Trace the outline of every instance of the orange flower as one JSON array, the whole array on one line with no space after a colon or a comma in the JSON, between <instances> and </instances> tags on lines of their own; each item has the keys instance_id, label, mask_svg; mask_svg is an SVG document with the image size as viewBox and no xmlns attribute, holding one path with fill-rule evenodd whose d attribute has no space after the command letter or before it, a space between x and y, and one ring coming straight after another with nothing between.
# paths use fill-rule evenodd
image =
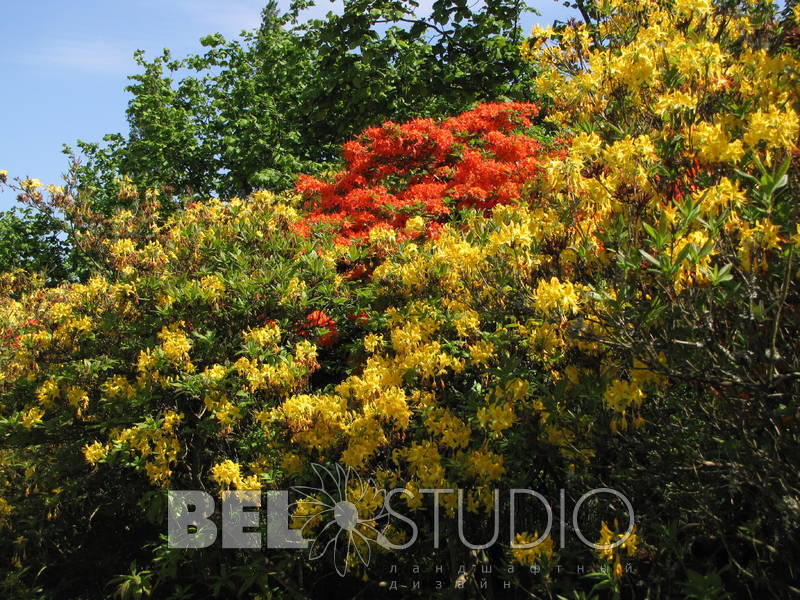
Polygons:
<instances>
[{"instance_id":1,"label":"orange flower","mask_svg":"<svg viewBox=\"0 0 800 600\"><path fill-rule=\"evenodd\" d=\"M338 338L338 331L336 321L329 316L324 312L316 309L307 315L305 322L301 328L301 335L307 336L313 331L317 329L324 329L327 331L318 337L316 343L320 346L326 348L332 347L336 342Z\"/></svg>"},{"instance_id":2,"label":"orange flower","mask_svg":"<svg viewBox=\"0 0 800 600\"><path fill-rule=\"evenodd\" d=\"M308 236L314 226L329 229L335 234L337 243L347 244L369 238L370 231L377 227L388 227L398 232L397 240L436 235L437 226L453 209L470 208L487 211L496 205L516 203L523 199L523 188L541 173L540 160L544 153L540 142L523 131L539 111L534 104L509 102L484 104L458 116L438 123L431 119L417 119L401 124L390 122L366 129L358 138L343 144L345 169L327 181L304 175L298 178L296 189L307 201L308 216L293 226L298 234ZM411 217L420 218L428 226L420 231L405 231L405 225Z\"/></svg>"}]
</instances>

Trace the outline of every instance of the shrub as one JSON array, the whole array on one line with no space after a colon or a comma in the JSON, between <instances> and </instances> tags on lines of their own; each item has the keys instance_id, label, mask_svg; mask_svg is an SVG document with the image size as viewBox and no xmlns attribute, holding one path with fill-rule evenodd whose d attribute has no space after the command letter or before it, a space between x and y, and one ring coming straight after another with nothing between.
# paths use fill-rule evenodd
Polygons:
<instances>
[{"instance_id":1,"label":"shrub","mask_svg":"<svg viewBox=\"0 0 800 600\"><path fill-rule=\"evenodd\" d=\"M494 567L486 586L554 596L583 587L589 593L662 596L789 595L798 551L798 318L797 215L798 57L777 35L770 6L643 2L597 4L595 25L572 23L533 38L523 50L543 68L536 85L551 95L549 118L565 131L561 145L531 127L536 108L518 104L482 106L444 122L421 120L372 128L345 146L345 169L327 178L300 178L297 196L256 192L248 198L192 204L165 219L147 202L87 229L82 239L98 256L98 271L86 282L42 290L35 282L7 275L0 324L8 341L1 355L4 454L1 514L10 531L3 552L22 566L33 557L50 568L37 577L18 569L8 576L66 594L92 594L115 574L118 591L137 585L162 596L302 593L319 597L334 569L291 552L170 551L162 537L165 489L271 489L315 482L319 465L347 468L365 478L356 490L360 537L340 557L350 576L338 587L341 596L385 593L387 564L429 569L446 562L446 577L479 593L481 568ZM563 488L569 505L589 488L612 487L627 494L637 511L637 529L618 549L557 548L552 536L531 550L499 545L468 552L457 540L460 505L472 542L491 538L495 488L534 488L553 500ZM420 544L397 555L379 553L367 568L359 560L378 532L400 542L409 531L377 526L378 490L398 486L416 494L398 501L419 523ZM311 493L294 507L293 522L325 535L324 515ZM442 552L432 552L432 500L422 489L465 489L465 496L441 494ZM585 517L600 542L623 539L622 529L593 506ZM521 511L518 541L532 541L542 530L540 515L530 507ZM91 528L126 537L117 561L96 544L107 538L75 533ZM606 567L585 578L557 567L577 562Z\"/></svg>"}]
</instances>

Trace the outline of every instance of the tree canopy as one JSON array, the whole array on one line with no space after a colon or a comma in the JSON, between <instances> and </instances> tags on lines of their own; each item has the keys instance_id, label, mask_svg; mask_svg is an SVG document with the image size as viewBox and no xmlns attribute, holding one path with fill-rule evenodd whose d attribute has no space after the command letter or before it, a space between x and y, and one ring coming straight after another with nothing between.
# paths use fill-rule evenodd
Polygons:
<instances>
[{"instance_id":1,"label":"tree canopy","mask_svg":"<svg viewBox=\"0 0 800 600\"><path fill-rule=\"evenodd\" d=\"M113 179L128 176L140 186L165 186L179 195L232 197L258 189L280 190L290 188L298 172L317 173L337 158L340 144L366 127L390 120L406 120L417 116L440 117L464 111L478 101L532 99L531 63L520 60L519 45L522 38L519 22L526 5L516 0L491 1L473 9L466 0L437 0L428 16L416 17L419 7L413 0L346 0L341 14L328 13L327 18L298 23L298 14L311 3L295 1L287 14L279 14L274 2L264 9L261 28L232 41L214 33L200 40L206 52L175 59L169 51L149 60L140 52L135 58L143 71L131 76L131 98L127 112L131 133L108 135L103 144L80 142L78 146L86 158L78 178L100 205L115 205Z\"/></svg>"}]
</instances>

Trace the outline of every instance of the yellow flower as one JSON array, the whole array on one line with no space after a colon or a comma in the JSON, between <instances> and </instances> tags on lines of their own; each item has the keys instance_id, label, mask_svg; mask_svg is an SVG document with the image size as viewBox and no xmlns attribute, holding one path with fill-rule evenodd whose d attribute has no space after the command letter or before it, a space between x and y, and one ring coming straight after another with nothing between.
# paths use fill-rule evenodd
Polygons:
<instances>
[{"instance_id":1,"label":"yellow flower","mask_svg":"<svg viewBox=\"0 0 800 600\"><path fill-rule=\"evenodd\" d=\"M696 15L701 16L708 14L712 8L711 0L679 0L676 4L677 13L687 16L692 14L690 13L695 13Z\"/></svg>"},{"instance_id":2,"label":"yellow flower","mask_svg":"<svg viewBox=\"0 0 800 600\"><path fill-rule=\"evenodd\" d=\"M158 358L153 349L146 349L140 351L137 362L137 368L139 372L145 374L153 371L158 362Z\"/></svg>"},{"instance_id":3,"label":"yellow flower","mask_svg":"<svg viewBox=\"0 0 800 600\"><path fill-rule=\"evenodd\" d=\"M94 465L107 456L108 451L106 447L98 441L96 441L91 444L85 445L83 449L84 456L86 461L91 464Z\"/></svg>"},{"instance_id":4,"label":"yellow flower","mask_svg":"<svg viewBox=\"0 0 800 600\"><path fill-rule=\"evenodd\" d=\"M482 427L490 430L493 434L498 435L503 431L513 425L515 418L513 406L509 403L501 403L497 404L492 404L487 407L483 407L477 411L477 416L478 422Z\"/></svg>"},{"instance_id":5,"label":"yellow flower","mask_svg":"<svg viewBox=\"0 0 800 600\"><path fill-rule=\"evenodd\" d=\"M364 347L366 351L371 353L375 352L378 348L382 346L384 342L383 336L377 334L371 333L364 337Z\"/></svg>"},{"instance_id":6,"label":"yellow flower","mask_svg":"<svg viewBox=\"0 0 800 600\"><path fill-rule=\"evenodd\" d=\"M652 58L644 49L632 48L631 49L625 48L622 53L619 61L623 71L620 78L628 84L631 88L636 88L651 81L655 70L655 65Z\"/></svg>"},{"instance_id":7,"label":"yellow flower","mask_svg":"<svg viewBox=\"0 0 800 600\"><path fill-rule=\"evenodd\" d=\"M606 523L602 521L601 525L600 538L597 543L600 546L606 546L596 550L600 559L613 563L613 576L618 579L622 577L623 573L621 555L624 551L628 557L635 556L638 548L639 539L636 533L636 527L634 524L630 534L623 533L621 534L612 532ZM618 529L618 524L615 520L615 529ZM617 543L620 545L613 547L609 547Z\"/></svg>"},{"instance_id":8,"label":"yellow flower","mask_svg":"<svg viewBox=\"0 0 800 600\"><path fill-rule=\"evenodd\" d=\"M52 408L54 405L54 401L59 397L59 384L53 379L49 379L37 389L37 399L41 404L47 408Z\"/></svg>"},{"instance_id":9,"label":"yellow flower","mask_svg":"<svg viewBox=\"0 0 800 600\"><path fill-rule=\"evenodd\" d=\"M654 112L658 115L663 117L669 112L685 110L694 110L696 107L696 98L689 94L679 90L663 94L654 105Z\"/></svg>"},{"instance_id":10,"label":"yellow flower","mask_svg":"<svg viewBox=\"0 0 800 600\"><path fill-rule=\"evenodd\" d=\"M162 328L157 337L161 340L161 350L170 363L176 366L184 366L190 362L189 355L189 351L192 346L191 341L181 329L182 322Z\"/></svg>"},{"instance_id":11,"label":"yellow flower","mask_svg":"<svg viewBox=\"0 0 800 600\"><path fill-rule=\"evenodd\" d=\"M43 410L37 407L32 407L23 413L21 419L21 423L25 429L30 429L38 425L42 422L42 418L45 414Z\"/></svg>"},{"instance_id":12,"label":"yellow flower","mask_svg":"<svg viewBox=\"0 0 800 600\"><path fill-rule=\"evenodd\" d=\"M6 525L9 517L13 511L13 508L8 502L5 498L0 497L0 526Z\"/></svg>"},{"instance_id":13,"label":"yellow flower","mask_svg":"<svg viewBox=\"0 0 800 600\"><path fill-rule=\"evenodd\" d=\"M316 366L317 356L317 346L313 343L307 340L303 340L295 344L294 358L297 363L306 367L312 369Z\"/></svg>"},{"instance_id":14,"label":"yellow flower","mask_svg":"<svg viewBox=\"0 0 800 600\"><path fill-rule=\"evenodd\" d=\"M502 389L500 388L496 389L496 397L499 399L506 399L513 402L517 402L524 399L527 395L529 391L529 385L527 381L519 378L515 378L506 384Z\"/></svg>"},{"instance_id":15,"label":"yellow flower","mask_svg":"<svg viewBox=\"0 0 800 600\"><path fill-rule=\"evenodd\" d=\"M210 395L205 398L205 403L206 407L213 411L214 415L224 430L228 430L233 424L242 418L243 414L243 410L234 404L225 396L220 396Z\"/></svg>"},{"instance_id":16,"label":"yellow flower","mask_svg":"<svg viewBox=\"0 0 800 600\"><path fill-rule=\"evenodd\" d=\"M165 485L169 482L169 478L172 472L168 463L163 461L149 462L145 465L145 470L151 482L158 485Z\"/></svg>"},{"instance_id":17,"label":"yellow flower","mask_svg":"<svg viewBox=\"0 0 800 600\"><path fill-rule=\"evenodd\" d=\"M217 274L213 274L202 277L199 283L199 287L202 294L210 301L215 301L222 297L226 288L223 280Z\"/></svg>"},{"instance_id":18,"label":"yellow flower","mask_svg":"<svg viewBox=\"0 0 800 600\"><path fill-rule=\"evenodd\" d=\"M564 373L569 381L573 385L578 385L580 382L580 376L579 371L577 367L573 365L569 365L564 369Z\"/></svg>"},{"instance_id":19,"label":"yellow flower","mask_svg":"<svg viewBox=\"0 0 800 600\"><path fill-rule=\"evenodd\" d=\"M536 309L544 313L548 313L554 310L558 310L564 313L576 313L580 302L578 295L578 289L573 283L568 281L562 283L557 277L552 277L549 282L544 279L540 280L534 294L534 305Z\"/></svg>"},{"instance_id":20,"label":"yellow flower","mask_svg":"<svg viewBox=\"0 0 800 600\"><path fill-rule=\"evenodd\" d=\"M469 346L470 358L473 364L480 365L487 365L490 360L494 357L495 349L494 345L491 342L481 341Z\"/></svg>"},{"instance_id":21,"label":"yellow flower","mask_svg":"<svg viewBox=\"0 0 800 600\"><path fill-rule=\"evenodd\" d=\"M436 408L430 412L425 422L426 428L433 434L439 437L440 443L449 448L455 449L467 447L472 433L470 427L457 417L449 410L445 408Z\"/></svg>"},{"instance_id":22,"label":"yellow flower","mask_svg":"<svg viewBox=\"0 0 800 600\"><path fill-rule=\"evenodd\" d=\"M220 486L228 488L233 487L238 488L242 481L240 469L240 465L228 459L213 466L211 470L213 480L217 482Z\"/></svg>"},{"instance_id":23,"label":"yellow flower","mask_svg":"<svg viewBox=\"0 0 800 600\"><path fill-rule=\"evenodd\" d=\"M369 230L369 241L376 246L391 246L396 240L396 235L395 230L388 227L380 226L376 226Z\"/></svg>"},{"instance_id":24,"label":"yellow flower","mask_svg":"<svg viewBox=\"0 0 800 600\"><path fill-rule=\"evenodd\" d=\"M263 347L275 345L280 341L281 331L277 323L271 322L262 327L248 330L242 335L246 343L253 343L259 347Z\"/></svg>"},{"instance_id":25,"label":"yellow flower","mask_svg":"<svg viewBox=\"0 0 800 600\"><path fill-rule=\"evenodd\" d=\"M599 153L602 145L602 140L596 133L584 133L582 132L574 137L572 141L572 145L571 149L573 154L583 158L587 158L595 156Z\"/></svg>"},{"instance_id":26,"label":"yellow flower","mask_svg":"<svg viewBox=\"0 0 800 600\"><path fill-rule=\"evenodd\" d=\"M201 375L207 383L212 384L219 382L226 377L228 370L224 365L216 364L206 368Z\"/></svg>"},{"instance_id":27,"label":"yellow flower","mask_svg":"<svg viewBox=\"0 0 800 600\"><path fill-rule=\"evenodd\" d=\"M295 509L292 514L291 523L291 529L301 529L305 534L313 533L318 526L322 523L322 519L319 515L324 509L325 503L316 497L300 498L295 504Z\"/></svg>"},{"instance_id":28,"label":"yellow flower","mask_svg":"<svg viewBox=\"0 0 800 600\"><path fill-rule=\"evenodd\" d=\"M553 547L553 541L550 535L546 536L544 540L533 546L527 547L537 541L540 536L537 531L532 534L526 533L520 533L515 536L514 543L511 548L511 552L514 559L519 565L531 566L543 560L546 562L552 560L554 554Z\"/></svg>"},{"instance_id":29,"label":"yellow flower","mask_svg":"<svg viewBox=\"0 0 800 600\"><path fill-rule=\"evenodd\" d=\"M35 189L42 186L42 182L36 178L28 179L22 181L20 185L27 190Z\"/></svg>"},{"instance_id":30,"label":"yellow flower","mask_svg":"<svg viewBox=\"0 0 800 600\"><path fill-rule=\"evenodd\" d=\"M743 137L744 141L751 147L757 145L760 141L765 140L772 146L779 146L787 150L794 149L800 125L800 119L795 111L790 107L782 111L773 105L769 111L758 110L750 115L748 128Z\"/></svg>"},{"instance_id":31,"label":"yellow flower","mask_svg":"<svg viewBox=\"0 0 800 600\"><path fill-rule=\"evenodd\" d=\"M164 417L164 421L162 426L165 431L172 432L181 422L183 418L183 415L170 410L165 412Z\"/></svg>"},{"instance_id":32,"label":"yellow flower","mask_svg":"<svg viewBox=\"0 0 800 600\"><path fill-rule=\"evenodd\" d=\"M66 395L68 403L79 412L79 413L87 408L89 403L89 397L87 392L78 386L69 386L67 389Z\"/></svg>"},{"instance_id":33,"label":"yellow flower","mask_svg":"<svg viewBox=\"0 0 800 600\"><path fill-rule=\"evenodd\" d=\"M117 258L124 257L134 253L136 249L134 241L127 238L122 238L110 244L109 251L113 258Z\"/></svg>"},{"instance_id":34,"label":"yellow flower","mask_svg":"<svg viewBox=\"0 0 800 600\"><path fill-rule=\"evenodd\" d=\"M755 237L759 242L759 246L761 250L780 249L780 230L778 226L771 222L767 217L758 221L753 229Z\"/></svg>"},{"instance_id":35,"label":"yellow flower","mask_svg":"<svg viewBox=\"0 0 800 600\"><path fill-rule=\"evenodd\" d=\"M618 413L624 414L628 408L639 408L644 397L644 394L636 384L632 382L615 379L608 388L604 391L604 400L607 406Z\"/></svg>"},{"instance_id":36,"label":"yellow flower","mask_svg":"<svg viewBox=\"0 0 800 600\"><path fill-rule=\"evenodd\" d=\"M478 313L474 311L467 311L458 316L455 321L455 326L459 336L464 338L469 337L474 333L478 331L480 326L480 322Z\"/></svg>"},{"instance_id":37,"label":"yellow flower","mask_svg":"<svg viewBox=\"0 0 800 600\"><path fill-rule=\"evenodd\" d=\"M404 230L406 234L411 234L419 232L424 230L425 225L425 221L423 217L419 216L415 216L407 220Z\"/></svg>"},{"instance_id":38,"label":"yellow flower","mask_svg":"<svg viewBox=\"0 0 800 600\"><path fill-rule=\"evenodd\" d=\"M271 191L267 190L259 190L251 193L250 197L253 201L267 205L271 205L276 201L277 197L275 193Z\"/></svg>"},{"instance_id":39,"label":"yellow flower","mask_svg":"<svg viewBox=\"0 0 800 600\"><path fill-rule=\"evenodd\" d=\"M132 399L136 393L135 387L122 375L114 375L102 384L101 388L105 395L110 399L122 398L125 399Z\"/></svg>"},{"instance_id":40,"label":"yellow flower","mask_svg":"<svg viewBox=\"0 0 800 600\"><path fill-rule=\"evenodd\" d=\"M467 473L484 483L488 483L499 480L505 474L505 470L503 456L494 453L487 450L478 450L470 453L467 462Z\"/></svg>"},{"instance_id":41,"label":"yellow flower","mask_svg":"<svg viewBox=\"0 0 800 600\"><path fill-rule=\"evenodd\" d=\"M303 460L295 453L289 452L284 455L281 461L281 468L289 474L296 474L301 472L303 468Z\"/></svg>"},{"instance_id":42,"label":"yellow flower","mask_svg":"<svg viewBox=\"0 0 800 600\"><path fill-rule=\"evenodd\" d=\"M714 162L728 162L737 163L744 154L744 150L741 140L735 140L731 142L720 124L712 124L704 122L698 124L695 128L693 134L693 138L696 142L700 156L709 161Z\"/></svg>"},{"instance_id":43,"label":"yellow flower","mask_svg":"<svg viewBox=\"0 0 800 600\"><path fill-rule=\"evenodd\" d=\"M291 304L305 297L307 287L305 282L294 276L288 283L281 299L281 304Z\"/></svg>"}]
</instances>

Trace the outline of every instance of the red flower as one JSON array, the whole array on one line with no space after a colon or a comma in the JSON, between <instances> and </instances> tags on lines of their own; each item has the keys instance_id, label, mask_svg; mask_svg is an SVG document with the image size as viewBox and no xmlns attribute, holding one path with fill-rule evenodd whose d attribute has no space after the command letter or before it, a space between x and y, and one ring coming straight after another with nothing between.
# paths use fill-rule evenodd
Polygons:
<instances>
[{"instance_id":1,"label":"red flower","mask_svg":"<svg viewBox=\"0 0 800 600\"><path fill-rule=\"evenodd\" d=\"M338 330L335 320L333 319L324 312L319 310L315 310L308 314L301 329L301 335L307 336L316 329L324 329L327 331L319 336L316 342L320 347L328 348L334 345L338 338Z\"/></svg>"},{"instance_id":2,"label":"red flower","mask_svg":"<svg viewBox=\"0 0 800 600\"><path fill-rule=\"evenodd\" d=\"M367 312L362 310L357 313L350 314L348 318L353 322L359 326L363 326L367 324L369 320L369 316Z\"/></svg>"},{"instance_id":3,"label":"red flower","mask_svg":"<svg viewBox=\"0 0 800 600\"><path fill-rule=\"evenodd\" d=\"M365 277L368 273L367 267L363 264L358 264L344 274L344 277L349 280L359 280Z\"/></svg>"},{"instance_id":4,"label":"red flower","mask_svg":"<svg viewBox=\"0 0 800 600\"><path fill-rule=\"evenodd\" d=\"M524 185L539 175L543 147L537 140L521 132L539 112L534 104L512 102L483 104L470 111L439 123L431 119L416 119L403 124L387 122L380 126L368 128L356 139L343 145L345 169L328 182L301 175L295 188L306 200L309 215L294 228L301 235L309 235L314 226L332 227L340 244L365 239L373 227L392 227L400 233L409 216L422 215L428 219L428 234L438 233L438 226L454 208L473 208L486 211L498 204L522 202Z\"/></svg>"}]
</instances>

